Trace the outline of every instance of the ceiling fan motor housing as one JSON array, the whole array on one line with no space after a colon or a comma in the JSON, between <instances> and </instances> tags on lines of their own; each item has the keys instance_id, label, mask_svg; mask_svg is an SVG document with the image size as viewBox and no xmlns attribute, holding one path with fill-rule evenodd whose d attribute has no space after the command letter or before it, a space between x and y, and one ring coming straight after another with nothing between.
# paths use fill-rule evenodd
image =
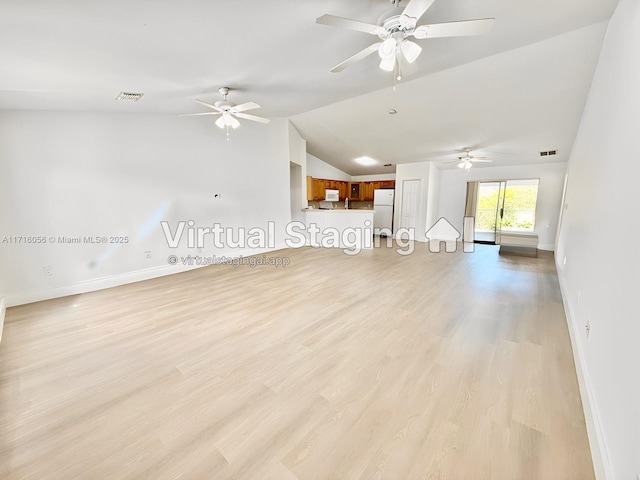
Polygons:
<instances>
[{"instance_id":1,"label":"ceiling fan motor housing","mask_svg":"<svg viewBox=\"0 0 640 480\"><path fill-rule=\"evenodd\" d=\"M233 106L234 108L235 104L234 103L224 100L220 101L216 101L214 105L224 111L230 111Z\"/></svg>"},{"instance_id":2,"label":"ceiling fan motor housing","mask_svg":"<svg viewBox=\"0 0 640 480\"><path fill-rule=\"evenodd\" d=\"M401 40L411 34L415 28L415 21L408 23L401 18L403 16L398 14L396 10L389 12L392 15L388 17L385 14L379 21L383 30L378 33L378 35L381 39L385 40L389 38L394 38L397 40Z\"/></svg>"}]
</instances>

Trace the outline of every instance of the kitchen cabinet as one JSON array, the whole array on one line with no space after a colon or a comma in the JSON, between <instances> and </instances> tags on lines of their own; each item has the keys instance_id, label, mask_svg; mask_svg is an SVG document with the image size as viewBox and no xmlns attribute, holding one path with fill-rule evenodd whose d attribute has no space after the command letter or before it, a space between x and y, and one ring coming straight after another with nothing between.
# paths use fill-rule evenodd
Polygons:
<instances>
[{"instance_id":1,"label":"kitchen cabinet","mask_svg":"<svg viewBox=\"0 0 640 480\"><path fill-rule=\"evenodd\" d=\"M349 182L344 181L340 181L338 186L339 194L340 201L344 201L348 196L349 186Z\"/></svg>"},{"instance_id":2,"label":"kitchen cabinet","mask_svg":"<svg viewBox=\"0 0 640 480\"><path fill-rule=\"evenodd\" d=\"M349 199L352 200L361 200L361 182L350 182L349 185Z\"/></svg>"},{"instance_id":3,"label":"kitchen cabinet","mask_svg":"<svg viewBox=\"0 0 640 480\"><path fill-rule=\"evenodd\" d=\"M325 199L326 189L338 190L340 202L341 201L348 197L349 186L349 182L337 180L314 178L310 176L307 176L307 201L322 201Z\"/></svg>"},{"instance_id":4,"label":"kitchen cabinet","mask_svg":"<svg viewBox=\"0 0 640 480\"><path fill-rule=\"evenodd\" d=\"M391 189L395 188L395 180L388 180L368 182L350 182L338 180L313 178L310 176L307 177L307 201L321 201L325 199L325 189L338 190L339 200L343 201L347 198L358 201L374 201L374 191L378 189Z\"/></svg>"},{"instance_id":5,"label":"kitchen cabinet","mask_svg":"<svg viewBox=\"0 0 640 480\"><path fill-rule=\"evenodd\" d=\"M313 181L313 200L324 200L325 196L326 182L324 179L320 179L314 178Z\"/></svg>"},{"instance_id":6,"label":"kitchen cabinet","mask_svg":"<svg viewBox=\"0 0 640 480\"><path fill-rule=\"evenodd\" d=\"M372 182L362 182L361 187L361 199L367 201L372 201L374 198L374 186Z\"/></svg>"},{"instance_id":7,"label":"kitchen cabinet","mask_svg":"<svg viewBox=\"0 0 640 480\"><path fill-rule=\"evenodd\" d=\"M311 176L307 176L306 179L306 193L307 201L311 201L314 200L313 182L313 178Z\"/></svg>"}]
</instances>

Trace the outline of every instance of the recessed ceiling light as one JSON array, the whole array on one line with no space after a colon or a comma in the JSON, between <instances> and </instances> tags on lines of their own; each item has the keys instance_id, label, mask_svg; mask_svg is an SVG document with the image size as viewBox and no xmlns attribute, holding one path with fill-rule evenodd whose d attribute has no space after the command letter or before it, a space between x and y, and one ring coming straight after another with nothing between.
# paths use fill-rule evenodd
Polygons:
<instances>
[{"instance_id":1,"label":"recessed ceiling light","mask_svg":"<svg viewBox=\"0 0 640 480\"><path fill-rule=\"evenodd\" d=\"M370 157L366 156L362 156L355 159L355 162L365 166L371 166L377 164L377 161Z\"/></svg>"},{"instance_id":2,"label":"recessed ceiling light","mask_svg":"<svg viewBox=\"0 0 640 480\"><path fill-rule=\"evenodd\" d=\"M397 110L393 108L392 108L388 110L388 113L391 115L393 115L397 114Z\"/></svg>"}]
</instances>

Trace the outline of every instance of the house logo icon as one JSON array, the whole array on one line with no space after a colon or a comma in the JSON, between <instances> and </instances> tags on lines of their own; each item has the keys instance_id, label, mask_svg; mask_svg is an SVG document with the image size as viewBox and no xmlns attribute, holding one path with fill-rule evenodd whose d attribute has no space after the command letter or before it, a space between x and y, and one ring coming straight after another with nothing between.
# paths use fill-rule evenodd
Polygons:
<instances>
[{"instance_id":1,"label":"house logo icon","mask_svg":"<svg viewBox=\"0 0 640 480\"><path fill-rule=\"evenodd\" d=\"M444 242L446 253L453 253L457 251L458 245L458 241L461 237L461 233L445 218L441 217L431 228L426 231L426 235L429 245L429 251L433 253L439 253L441 250L441 246ZM463 250L466 253L471 253L475 251L474 242L474 235L475 217L464 217L464 235L462 236Z\"/></svg>"},{"instance_id":2,"label":"house logo icon","mask_svg":"<svg viewBox=\"0 0 640 480\"><path fill-rule=\"evenodd\" d=\"M457 249L457 240L461 237L461 233L445 218L441 217L431 228L427 230L426 235L429 245L430 252L435 253L439 253L443 242L445 246L445 251L448 253L454 253Z\"/></svg>"}]
</instances>

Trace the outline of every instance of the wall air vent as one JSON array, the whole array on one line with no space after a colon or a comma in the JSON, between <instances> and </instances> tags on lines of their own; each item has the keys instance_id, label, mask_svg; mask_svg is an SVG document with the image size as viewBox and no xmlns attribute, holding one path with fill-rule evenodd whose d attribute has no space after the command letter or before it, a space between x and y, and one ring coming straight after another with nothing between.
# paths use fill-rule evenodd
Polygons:
<instances>
[{"instance_id":1,"label":"wall air vent","mask_svg":"<svg viewBox=\"0 0 640 480\"><path fill-rule=\"evenodd\" d=\"M555 150L551 150L549 151L542 151L539 153L541 157L548 156L552 156L557 154L557 151Z\"/></svg>"},{"instance_id":2,"label":"wall air vent","mask_svg":"<svg viewBox=\"0 0 640 480\"><path fill-rule=\"evenodd\" d=\"M115 100L120 101L137 101L145 94L143 93L136 93L124 92L120 92L115 98Z\"/></svg>"}]
</instances>

